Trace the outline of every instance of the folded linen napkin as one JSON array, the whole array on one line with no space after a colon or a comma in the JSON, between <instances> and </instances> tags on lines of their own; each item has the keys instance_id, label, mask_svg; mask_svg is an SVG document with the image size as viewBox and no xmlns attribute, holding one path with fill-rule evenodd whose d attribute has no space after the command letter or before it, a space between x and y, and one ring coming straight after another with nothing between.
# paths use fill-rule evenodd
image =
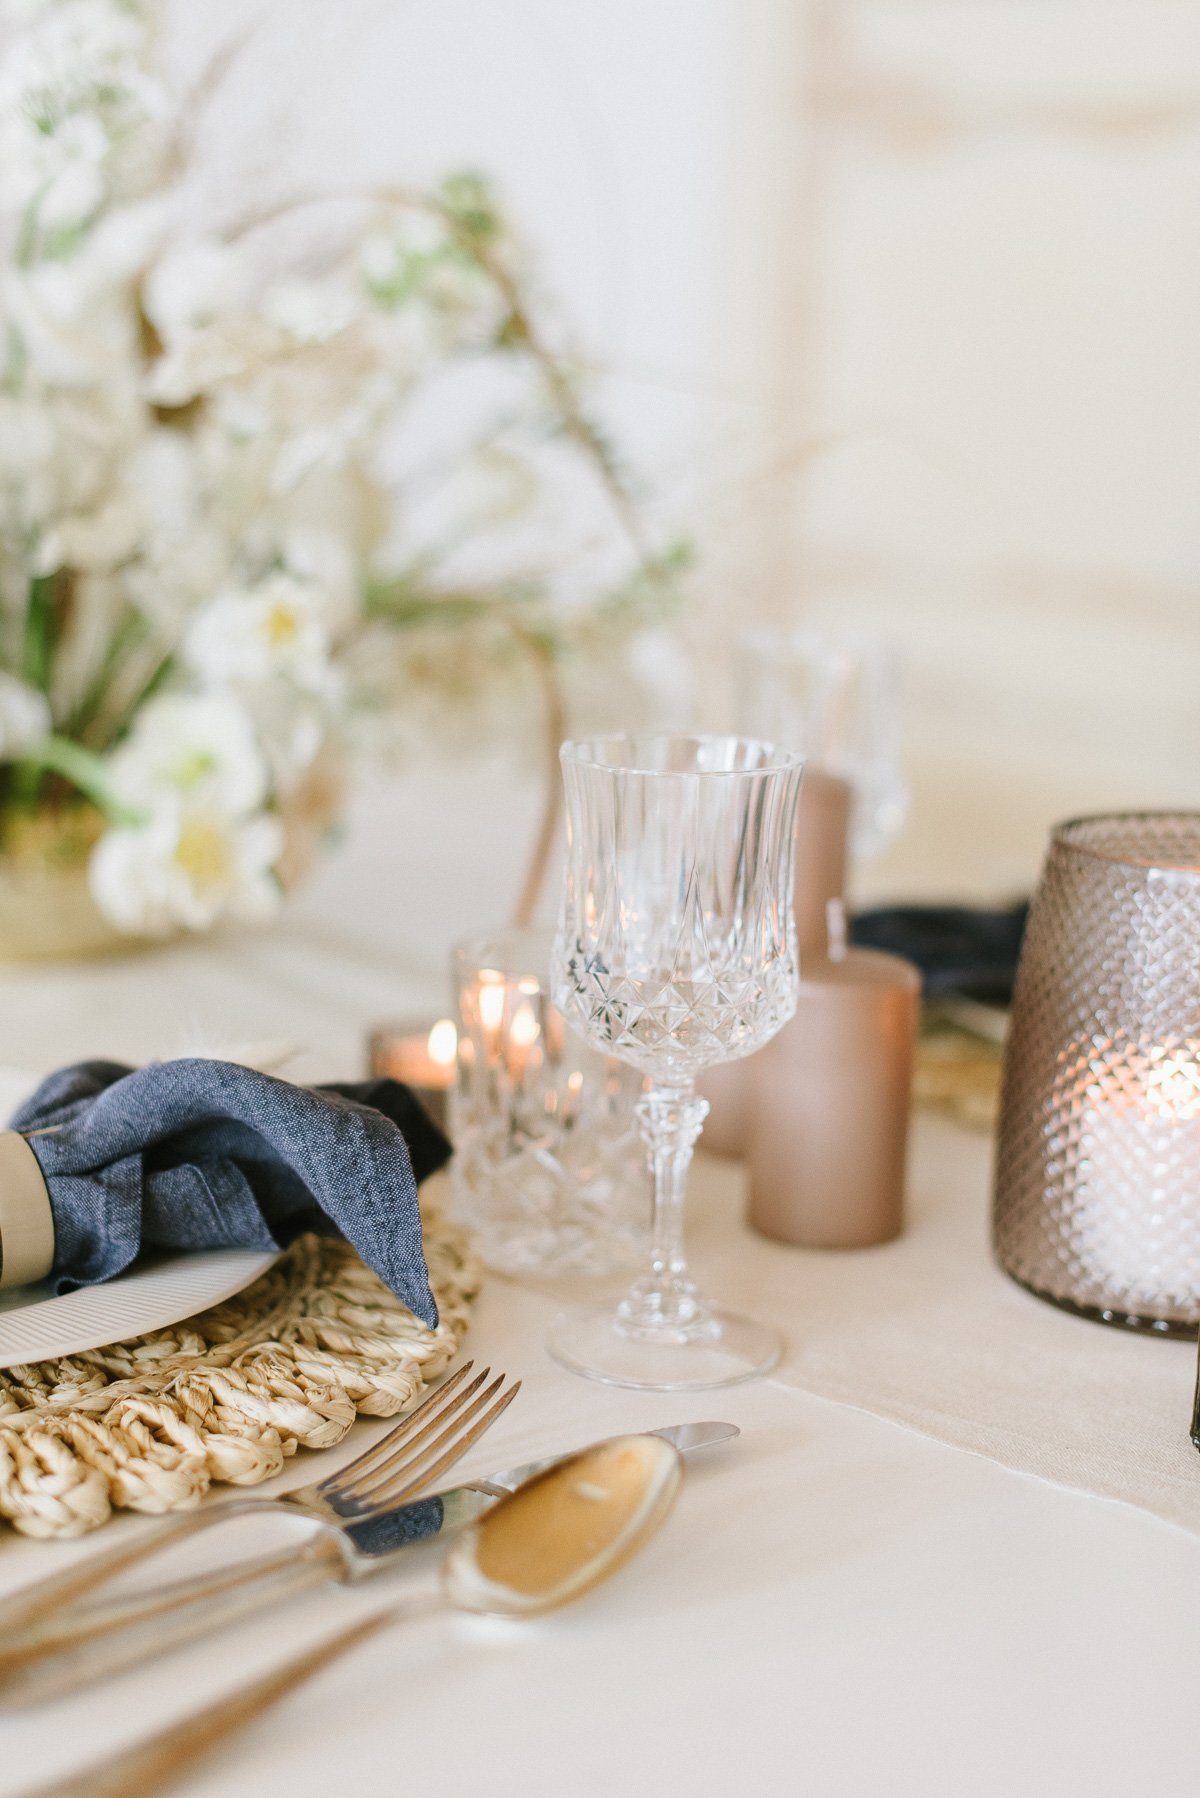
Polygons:
<instances>
[{"instance_id":1,"label":"folded linen napkin","mask_svg":"<svg viewBox=\"0 0 1200 1798\"><path fill-rule=\"evenodd\" d=\"M179 1059L135 1069L104 1061L84 1062L50 1075L17 1111L0 1142L38 1183L27 1152L36 1160L49 1200L54 1243L37 1276L50 1272L59 1293L113 1278L145 1251L283 1247L304 1231L341 1235L424 1323L438 1321L423 1252L416 1184L446 1162L451 1147L406 1088L388 1078L348 1085L301 1087L239 1065L204 1059ZM5 1243L14 1214L11 1197L0 1217ZM7 1191L19 1189L21 1166ZM26 1254L23 1278L32 1278Z\"/></svg>"}]
</instances>

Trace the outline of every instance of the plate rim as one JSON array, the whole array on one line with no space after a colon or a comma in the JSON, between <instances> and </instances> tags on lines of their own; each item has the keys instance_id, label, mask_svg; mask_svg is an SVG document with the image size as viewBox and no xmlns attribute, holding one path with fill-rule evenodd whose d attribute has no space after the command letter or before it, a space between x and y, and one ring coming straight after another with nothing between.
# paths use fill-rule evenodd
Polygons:
<instances>
[{"instance_id":1,"label":"plate rim","mask_svg":"<svg viewBox=\"0 0 1200 1798\"><path fill-rule=\"evenodd\" d=\"M0 1312L0 1337L9 1320L24 1316L53 1324L46 1314L66 1312L60 1344L47 1350L14 1352L0 1345L0 1371L104 1348L187 1320L229 1299L253 1283L279 1259L283 1251L230 1247L174 1256L151 1267L135 1267L109 1281L81 1287L70 1293L38 1298L25 1305L7 1305ZM131 1285L149 1285L202 1260L216 1263L213 1290L198 1304L193 1300L164 1301L165 1309L155 1320L131 1331L126 1321L118 1330L109 1324L77 1320L72 1326L71 1311L90 1308L97 1296L116 1292ZM220 1263L238 1262L242 1264L224 1280L215 1279Z\"/></svg>"}]
</instances>

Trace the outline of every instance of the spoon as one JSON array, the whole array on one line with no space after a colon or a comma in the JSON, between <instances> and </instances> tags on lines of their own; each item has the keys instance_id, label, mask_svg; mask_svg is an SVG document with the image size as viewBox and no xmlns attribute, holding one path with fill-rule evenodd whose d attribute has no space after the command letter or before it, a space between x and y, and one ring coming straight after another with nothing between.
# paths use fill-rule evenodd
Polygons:
<instances>
[{"instance_id":1,"label":"spoon","mask_svg":"<svg viewBox=\"0 0 1200 1798\"><path fill-rule=\"evenodd\" d=\"M514 1619L533 1617L579 1598L613 1574L649 1540L671 1511L683 1476L680 1452L657 1435L633 1435L610 1439L561 1462L520 1486L459 1535L440 1567L440 1598L454 1609ZM198 1759L355 1645L427 1607L408 1599L356 1622L229 1696L218 1699L148 1739L29 1794L27 1798L146 1798L193 1770Z\"/></svg>"}]
</instances>

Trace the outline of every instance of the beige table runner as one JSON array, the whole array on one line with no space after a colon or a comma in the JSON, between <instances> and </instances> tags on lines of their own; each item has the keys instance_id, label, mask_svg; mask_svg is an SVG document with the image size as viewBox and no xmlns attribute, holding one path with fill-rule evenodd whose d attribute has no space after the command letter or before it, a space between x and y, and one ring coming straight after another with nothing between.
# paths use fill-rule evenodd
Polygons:
<instances>
[{"instance_id":1,"label":"beige table runner","mask_svg":"<svg viewBox=\"0 0 1200 1798\"><path fill-rule=\"evenodd\" d=\"M785 1249L757 1237L741 1224L743 1174L735 1164L699 1158L689 1235L696 1264L708 1290L784 1327L790 1346L777 1378L800 1389L858 1407L1056 1484L1133 1504L1193 1533L1200 1533L1200 1458L1189 1439L1197 1349L1185 1342L1140 1336L1072 1317L1028 1295L1000 1273L991 1260L988 1242L989 1143L942 1119L925 1115L915 1121L910 1168L910 1229L894 1244L852 1254Z\"/></svg>"}]
</instances>

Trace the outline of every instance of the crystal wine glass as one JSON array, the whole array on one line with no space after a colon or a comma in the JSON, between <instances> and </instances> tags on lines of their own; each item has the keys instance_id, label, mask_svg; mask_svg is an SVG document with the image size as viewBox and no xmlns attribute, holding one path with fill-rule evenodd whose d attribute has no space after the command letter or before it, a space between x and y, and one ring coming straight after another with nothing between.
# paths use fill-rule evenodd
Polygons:
<instances>
[{"instance_id":1,"label":"crystal wine glass","mask_svg":"<svg viewBox=\"0 0 1200 1798\"><path fill-rule=\"evenodd\" d=\"M807 632L758 629L744 635L734 649L735 727L799 750L809 764L849 779L855 795L850 845L856 861L873 858L889 845L902 829L908 809L908 791L901 764L897 673L892 649L881 639L865 636L824 636Z\"/></svg>"},{"instance_id":2,"label":"crystal wine glass","mask_svg":"<svg viewBox=\"0 0 1200 1798\"><path fill-rule=\"evenodd\" d=\"M782 1346L777 1331L707 1304L689 1279L681 1242L686 1173L709 1105L695 1093L695 1075L715 1064L750 1054L768 1041L795 1011L798 975L792 902L795 820L802 759L758 740L720 736L610 736L563 745L561 756L566 793L568 848L553 972L555 1000L569 1022L594 1045L650 1077L636 1113L648 1150L654 1188L651 1265L616 1309L563 1314L552 1328L550 1352L572 1370L610 1383L664 1390L720 1386L746 1379L774 1365Z\"/></svg>"}]
</instances>

